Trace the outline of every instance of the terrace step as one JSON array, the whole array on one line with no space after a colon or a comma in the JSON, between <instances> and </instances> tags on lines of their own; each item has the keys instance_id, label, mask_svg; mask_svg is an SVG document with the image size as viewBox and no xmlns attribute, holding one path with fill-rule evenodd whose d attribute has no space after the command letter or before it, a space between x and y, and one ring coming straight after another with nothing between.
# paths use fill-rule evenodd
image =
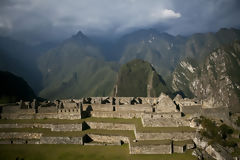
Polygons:
<instances>
[{"instance_id":1,"label":"terrace step","mask_svg":"<svg viewBox=\"0 0 240 160\"><path fill-rule=\"evenodd\" d=\"M181 141L163 140L153 140L155 141L149 140L144 140L142 141L131 142L130 145L130 154L165 154L180 153L184 153L187 149L191 149L195 147L193 141L191 140Z\"/></svg>"}]
</instances>

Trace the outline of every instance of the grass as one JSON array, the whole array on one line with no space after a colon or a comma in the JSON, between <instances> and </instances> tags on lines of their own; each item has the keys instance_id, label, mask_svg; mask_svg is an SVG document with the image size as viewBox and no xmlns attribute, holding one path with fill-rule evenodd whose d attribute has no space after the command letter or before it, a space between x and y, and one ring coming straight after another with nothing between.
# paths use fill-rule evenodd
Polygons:
<instances>
[{"instance_id":1,"label":"grass","mask_svg":"<svg viewBox=\"0 0 240 160\"><path fill-rule=\"evenodd\" d=\"M75 137L82 136L86 134L93 134L108 135L123 136L130 137L132 140L135 136L133 131L124 130L106 130L94 129L90 129L82 131L73 131L59 132L51 131L50 129L40 128L0 128L0 132L22 132L39 133L43 133L43 136L64 136Z\"/></svg>"},{"instance_id":2,"label":"grass","mask_svg":"<svg viewBox=\"0 0 240 160\"><path fill-rule=\"evenodd\" d=\"M191 153L192 151L190 150L183 154L179 154L175 153L170 155L129 155L128 145L118 146L92 146L70 145L32 145L28 144L26 145L0 145L0 159L3 160L11 160L9 159L15 160L18 156L18 159L31 160L79 160L135 160L178 160L182 159L187 160L196 160L197 158L192 156Z\"/></svg>"},{"instance_id":3,"label":"grass","mask_svg":"<svg viewBox=\"0 0 240 160\"><path fill-rule=\"evenodd\" d=\"M0 119L0 124L13 124L17 123L26 124L38 123L51 124L67 124L82 123L83 121L90 122L94 122L113 123L132 124L135 124L137 131L140 132L148 133L153 132L159 133L160 132L195 132L195 129L193 128L184 126L180 127L143 127L142 123L140 118L127 119L117 118L100 118L90 117L88 118L76 120L55 119L26 119L12 120L8 119L6 120L4 119Z\"/></svg>"},{"instance_id":4,"label":"grass","mask_svg":"<svg viewBox=\"0 0 240 160\"><path fill-rule=\"evenodd\" d=\"M129 150L127 145L119 146L92 146L70 145L29 145L0 145L0 160L11 159L26 159L30 160L47 159L55 160L56 159L60 160L62 159L66 160L75 159L88 160L86 159L97 160L123 159L140 160L152 160L156 159L173 160L183 159L186 160L193 160L196 158L192 156L190 150L183 154L179 154L175 153L171 155L129 155ZM0 120L0 123L4 124L11 123L23 123L30 124L28 123L63 124L82 123L83 121L92 122L114 123L135 124L138 130L144 132L168 132L189 131L193 131L186 127L143 127L140 119L138 118L131 119L109 118L95 118L91 117L91 118L82 119L78 120L68 120L50 119L12 120ZM130 138L130 143L135 137L134 132L126 130L109 130L89 129L82 131L77 131L57 132L53 132L49 129L43 128L1 128L0 132L26 132L43 133L43 136L68 136L73 137L82 136L85 134L114 135L117 136L125 136ZM169 140L163 140L159 141L139 141L135 144L168 144L172 142Z\"/></svg>"}]
</instances>

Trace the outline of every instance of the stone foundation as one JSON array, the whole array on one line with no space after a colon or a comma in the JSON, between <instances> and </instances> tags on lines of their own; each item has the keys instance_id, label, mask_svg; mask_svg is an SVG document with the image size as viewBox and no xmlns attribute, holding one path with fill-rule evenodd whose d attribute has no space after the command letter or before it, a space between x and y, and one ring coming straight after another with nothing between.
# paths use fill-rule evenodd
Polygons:
<instances>
[{"instance_id":1,"label":"stone foundation","mask_svg":"<svg viewBox=\"0 0 240 160\"><path fill-rule=\"evenodd\" d=\"M113 123L109 123L93 122L87 122L87 125L92 129L97 129L112 130L135 130L135 125L133 124L129 124Z\"/></svg>"},{"instance_id":2,"label":"stone foundation","mask_svg":"<svg viewBox=\"0 0 240 160\"><path fill-rule=\"evenodd\" d=\"M130 149L130 154L172 154L172 146L171 144L165 145L167 144L163 145L159 144L160 145L141 145L131 146Z\"/></svg>"},{"instance_id":3,"label":"stone foundation","mask_svg":"<svg viewBox=\"0 0 240 160\"><path fill-rule=\"evenodd\" d=\"M83 138L81 137L41 137L40 140L40 144L79 144L83 145Z\"/></svg>"},{"instance_id":4,"label":"stone foundation","mask_svg":"<svg viewBox=\"0 0 240 160\"><path fill-rule=\"evenodd\" d=\"M91 114L92 117L105 118L120 118L129 119L136 118L140 118L142 113L140 112L113 112L115 111L109 112L104 112L96 111L92 111Z\"/></svg>"},{"instance_id":5,"label":"stone foundation","mask_svg":"<svg viewBox=\"0 0 240 160\"><path fill-rule=\"evenodd\" d=\"M114 144L118 144L120 143L121 145L121 142L125 143L129 143L129 139L128 137L120 136L106 135L92 134L88 134L88 135L93 141L98 142L107 143Z\"/></svg>"},{"instance_id":6,"label":"stone foundation","mask_svg":"<svg viewBox=\"0 0 240 160\"><path fill-rule=\"evenodd\" d=\"M137 140L162 140L169 139L177 141L180 141L192 139L195 137L195 132L171 132L163 133L165 132L161 133L146 133L136 132L135 135Z\"/></svg>"}]
</instances>

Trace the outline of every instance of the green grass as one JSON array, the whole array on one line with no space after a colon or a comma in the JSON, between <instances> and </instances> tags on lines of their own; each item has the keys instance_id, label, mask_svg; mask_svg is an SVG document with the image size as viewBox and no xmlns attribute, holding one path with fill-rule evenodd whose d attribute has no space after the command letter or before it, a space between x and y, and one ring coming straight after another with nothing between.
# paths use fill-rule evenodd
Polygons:
<instances>
[{"instance_id":1,"label":"green grass","mask_svg":"<svg viewBox=\"0 0 240 160\"><path fill-rule=\"evenodd\" d=\"M68 136L73 137L78 136L82 136L86 134L94 134L107 135L124 136L128 137L134 140L135 136L133 131L123 130L106 130L94 129L90 129L82 131L65 131L67 132L60 131L62 132L51 131L50 129L40 128L0 128L0 132L22 132L39 133L43 133L43 136Z\"/></svg>"},{"instance_id":2,"label":"green grass","mask_svg":"<svg viewBox=\"0 0 240 160\"><path fill-rule=\"evenodd\" d=\"M82 123L83 121L90 122L94 122L113 123L132 124L135 124L137 131L140 132L148 133L152 132L156 133L161 132L195 132L195 129L193 128L184 126L180 127L143 127L142 123L140 118L127 119L115 118L98 118L90 117L88 118L76 120L72 120L56 119L29 119L11 120L6 120L2 119L0 120L0 124L13 124L17 123L26 124L38 123L51 124L67 124Z\"/></svg>"},{"instance_id":3,"label":"green grass","mask_svg":"<svg viewBox=\"0 0 240 160\"><path fill-rule=\"evenodd\" d=\"M70 145L32 145L29 144L25 145L0 145L0 160L15 160L17 156L19 159L30 160L79 160L135 160L190 160L196 160L197 158L192 156L190 150L183 154L179 154L175 153L171 155L129 155L128 145L118 146L92 146Z\"/></svg>"}]
</instances>

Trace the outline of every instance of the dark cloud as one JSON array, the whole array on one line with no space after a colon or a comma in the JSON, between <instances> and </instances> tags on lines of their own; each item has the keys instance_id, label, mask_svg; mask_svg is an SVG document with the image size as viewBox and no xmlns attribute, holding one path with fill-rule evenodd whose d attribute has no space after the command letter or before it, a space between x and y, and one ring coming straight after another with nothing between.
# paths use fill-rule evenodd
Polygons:
<instances>
[{"instance_id":1,"label":"dark cloud","mask_svg":"<svg viewBox=\"0 0 240 160\"><path fill-rule=\"evenodd\" d=\"M189 34L197 32L202 32L215 31L222 27L233 27L240 26L240 21L238 21L238 17L240 17L240 13L239 9L240 5L239 0L186 0L182 1L178 0L113 0L67 0L20 0L16 1L12 0L0 0L0 33L33 42L53 40L66 38L77 32L78 30L82 30L85 34L93 36L107 36L111 37L118 36L130 31L142 28L151 28L156 27L162 31L165 31L174 34Z\"/></svg>"}]
</instances>

